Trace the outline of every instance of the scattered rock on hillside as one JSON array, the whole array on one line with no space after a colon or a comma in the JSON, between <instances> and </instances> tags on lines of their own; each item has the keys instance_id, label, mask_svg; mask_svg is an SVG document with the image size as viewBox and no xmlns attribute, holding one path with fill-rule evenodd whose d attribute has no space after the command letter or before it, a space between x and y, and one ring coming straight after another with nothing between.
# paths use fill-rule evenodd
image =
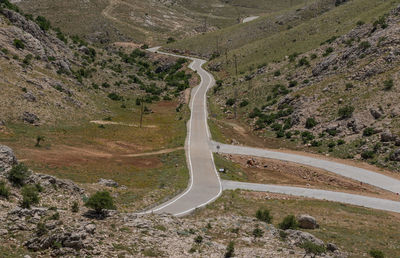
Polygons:
<instances>
[{"instance_id":1,"label":"scattered rock on hillside","mask_svg":"<svg viewBox=\"0 0 400 258\"><path fill-rule=\"evenodd\" d=\"M315 218L309 215L300 215L298 218L299 226L300 228L307 229L314 229L319 228L319 226Z\"/></svg>"},{"instance_id":2,"label":"scattered rock on hillside","mask_svg":"<svg viewBox=\"0 0 400 258\"><path fill-rule=\"evenodd\" d=\"M30 102L35 102L36 100L36 99L35 95L31 92L27 91L29 92L24 93L24 96L23 94L24 99L25 99Z\"/></svg>"},{"instance_id":3,"label":"scattered rock on hillside","mask_svg":"<svg viewBox=\"0 0 400 258\"><path fill-rule=\"evenodd\" d=\"M305 242L309 241L317 245L322 246L324 245L324 242L313 235L307 232L296 230L289 229L285 231L288 235L287 234L287 239L293 244L299 246Z\"/></svg>"},{"instance_id":4,"label":"scattered rock on hillside","mask_svg":"<svg viewBox=\"0 0 400 258\"><path fill-rule=\"evenodd\" d=\"M390 160L395 161L400 161L400 149L398 149L394 151L390 156Z\"/></svg>"},{"instance_id":5,"label":"scattered rock on hillside","mask_svg":"<svg viewBox=\"0 0 400 258\"><path fill-rule=\"evenodd\" d=\"M17 160L12 149L7 146L3 145L0 145L0 173L3 171L7 172L9 170L15 165L17 164Z\"/></svg>"},{"instance_id":6,"label":"scattered rock on hillside","mask_svg":"<svg viewBox=\"0 0 400 258\"><path fill-rule=\"evenodd\" d=\"M371 115L376 119L377 119L381 118L383 114L380 112L382 111L372 108L370 110Z\"/></svg>"},{"instance_id":7,"label":"scattered rock on hillside","mask_svg":"<svg viewBox=\"0 0 400 258\"><path fill-rule=\"evenodd\" d=\"M35 114L28 112L24 112L22 118L23 121L28 123L31 124L38 124L39 122L39 118Z\"/></svg>"},{"instance_id":8,"label":"scattered rock on hillside","mask_svg":"<svg viewBox=\"0 0 400 258\"><path fill-rule=\"evenodd\" d=\"M113 180L109 179L105 179L101 178L98 183L98 184L103 185L109 187L118 187L119 185L118 183Z\"/></svg>"},{"instance_id":9,"label":"scattered rock on hillside","mask_svg":"<svg viewBox=\"0 0 400 258\"><path fill-rule=\"evenodd\" d=\"M389 131L386 131L382 133L381 136L381 141L383 142L387 142L396 141L397 137L398 136L394 135Z\"/></svg>"}]
</instances>

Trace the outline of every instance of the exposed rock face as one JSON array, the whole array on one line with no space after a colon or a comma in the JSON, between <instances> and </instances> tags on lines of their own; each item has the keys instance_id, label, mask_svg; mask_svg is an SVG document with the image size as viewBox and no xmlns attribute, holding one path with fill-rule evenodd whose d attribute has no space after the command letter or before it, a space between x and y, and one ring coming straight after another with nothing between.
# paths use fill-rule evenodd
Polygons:
<instances>
[{"instance_id":1,"label":"exposed rock face","mask_svg":"<svg viewBox=\"0 0 400 258\"><path fill-rule=\"evenodd\" d=\"M70 180L64 179L59 179L50 175L38 174L37 175L36 173L31 175L28 181L31 183L35 183L33 184L39 183L43 186L47 187L48 186L54 187L76 193L81 194L83 194L85 191Z\"/></svg>"},{"instance_id":2,"label":"exposed rock face","mask_svg":"<svg viewBox=\"0 0 400 258\"><path fill-rule=\"evenodd\" d=\"M13 166L17 164L17 160L12 149L7 146L3 145L0 145L0 174L3 172L8 172Z\"/></svg>"},{"instance_id":3,"label":"exposed rock face","mask_svg":"<svg viewBox=\"0 0 400 258\"><path fill-rule=\"evenodd\" d=\"M101 178L98 183L101 185L107 186L110 187L118 187L119 185L118 183L110 179L105 179Z\"/></svg>"},{"instance_id":4,"label":"exposed rock face","mask_svg":"<svg viewBox=\"0 0 400 258\"><path fill-rule=\"evenodd\" d=\"M36 100L36 99L35 95L31 92L27 92L23 95L24 99L25 99L30 102L35 102Z\"/></svg>"},{"instance_id":5,"label":"exposed rock face","mask_svg":"<svg viewBox=\"0 0 400 258\"><path fill-rule=\"evenodd\" d=\"M320 246L324 246L324 242L311 234L310 233L297 230L292 230L290 229L285 231L288 235L287 237L292 244L296 245L300 245L308 241Z\"/></svg>"},{"instance_id":6,"label":"exposed rock face","mask_svg":"<svg viewBox=\"0 0 400 258\"><path fill-rule=\"evenodd\" d=\"M319 226L315 218L309 215L300 215L298 218L299 227L305 229L314 229L319 228Z\"/></svg>"}]
</instances>

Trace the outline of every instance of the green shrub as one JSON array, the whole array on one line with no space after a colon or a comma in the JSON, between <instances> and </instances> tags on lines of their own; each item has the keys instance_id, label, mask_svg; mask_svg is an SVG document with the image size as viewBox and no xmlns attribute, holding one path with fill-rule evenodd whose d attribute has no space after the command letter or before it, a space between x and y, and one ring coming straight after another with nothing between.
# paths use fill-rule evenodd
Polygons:
<instances>
[{"instance_id":1,"label":"green shrub","mask_svg":"<svg viewBox=\"0 0 400 258\"><path fill-rule=\"evenodd\" d=\"M333 148L337 145L336 144L335 142L329 142L328 145L328 147L332 149Z\"/></svg>"},{"instance_id":2,"label":"green shrub","mask_svg":"<svg viewBox=\"0 0 400 258\"><path fill-rule=\"evenodd\" d=\"M304 249L305 249L307 255L308 254L319 255L325 253L326 251L326 250L325 246L321 245L318 245L310 241L305 241L304 243L299 246Z\"/></svg>"},{"instance_id":3,"label":"green shrub","mask_svg":"<svg viewBox=\"0 0 400 258\"><path fill-rule=\"evenodd\" d=\"M268 209L258 209L256 213L256 218L260 220L261 221L268 223L271 223L273 218Z\"/></svg>"},{"instance_id":4,"label":"green shrub","mask_svg":"<svg viewBox=\"0 0 400 258\"><path fill-rule=\"evenodd\" d=\"M334 50L332 47L328 47L325 51L326 52L322 55L325 57L331 54Z\"/></svg>"},{"instance_id":5,"label":"green shrub","mask_svg":"<svg viewBox=\"0 0 400 258\"><path fill-rule=\"evenodd\" d=\"M244 107L248 105L250 103L246 100L244 100L240 103L240 107Z\"/></svg>"},{"instance_id":6,"label":"green shrub","mask_svg":"<svg viewBox=\"0 0 400 258\"><path fill-rule=\"evenodd\" d=\"M384 82L384 89L387 90L387 91L392 89L394 85L394 83L393 79L389 79L385 81Z\"/></svg>"},{"instance_id":7,"label":"green shrub","mask_svg":"<svg viewBox=\"0 0 400 258\"><path fill-rule=\"evenodd\" d=\"M232 241L230 241L226 249L226 252L224 256L226 258L230 258L234 256L234 242Z\"/></svg>"},{"instance_id":8,"label":"green shrub","mask_svg":"<svg viewBox=\"0 0 400 258\"><path fill-rule=\"evenodd\" d=\"M236 103L236 99L231 98L227 100L226 103L227 106L232 106Z\"/></svg>"},{"instance_id":9,"label":"green shrub","mask_svg":"<svg viewBox=\"0 0 400 258\"><path fill-rule=\"evenodd\" d=\"M281 75L281 74L280 70L276 70L274 73L274 76L277 77Z\"/></svg>"},{"instance_id":10,"label":"green shrub","mask_svg":"<svg viewBox=\"0 0 400 258\"><path fill-rule=\"evenodd\" d=\"M364 41L359 44L359 48L363 49L364 50L365 50L371 47L371 45L368 41Z\"/></svg>"},{"instance_id":11,"label":"green shrub","mask_svg":"<svg viewBox=\"0 0 400 258\"><path fill-rule=\"evenodd\" d=\"M278 225L280 229L284 230L291 229L296 229L298 227L298 223L294 215L289 215L285 217L282 222Z\"/></svg>"},{"instance_id":12,"label":"green shrub","mask_svg":"<svg viewBox=\"0 0 400 258\"><path fill-rule=\"evenodd\" d=\"M21 192L22 194L23 199L21 203L21 207L24 208L30 208L32 204L38 204L40 199L38 193L37 189L35 186L31 185L27 185L23 187Z\"/></svg>"},{"instance_id":13,"label":"green shrub","mask_svg":"<svg viewBox=\"0 0 400 258\"><path fill-rule=\"evenodd\" d=\"M202 243L203 241L203 237L200 235L199 235L195 237L194 242L198 244Z\"/></svg>"},{"instance_id":14,"label":"green shrub","mask_svg":"<svg viewBox=\"0 0 400 258\"><path fill-rule=\"evenodd\" d=\"M24 49L25 47L25 46L22 40L18 39L14 39L13 43L16 48L19 49Z\"/></svg>"},{"instance_id":15,"label":"green shrub","mask_svg":"<svg viewBox=\"0 0 400 258\"><path fill-rule=\"evenodd\" d=\"M108 98L109 98L114 101L118 101L123 100L123 97L119 95L118 94L113 92L113 93L108 94Z\"/></svg>"},{"instance_id":16,"label":"green shrub","mask_svg":"<svg viewBox=\"0 0 400 258\"><path fill-rule=\"evenodd\" d=\"M50 29L51 26L50 21L49 22L46 18L42 16L38 16L35 21L39 26L42 30L46 31Z\"/></svg>"},{"instance_id":17,"label":"green shrub","mask_svg":"<svg viewBox=\"0 0 400 258\"><path fill-rule=\"evenodd\" d=\"M354 88L354 85L351 83L346 83L345 87L346 85L346 90L348 90Z\"/></svg>"},{"instance_id":18,"label":"green shrub","mask_svg":"<svg viewBox=\"0 0 400 258\"><path fill-rule=\"evenodd\" d=\"M369 255L374 258L384 258L385 256L383 252L379 250L375 249L373 249L369 251Z\"/></svg>"},{"instance_id":19,"label":"green shrub","mask_svg":"<svg viewBox=\"0 0 400 258\"><path fill-rule=\"evenodd\" d=\"M305 127L308 129L310 129L314 127L318 124L316 120L315 119L311 117L312 118L308 118L306 121Z\"/></svg>"},{"instance_id":20,"label":"green shrub","mask_svg":"<svg viewBox=\"0 0 400 258\"><path fill-rule=\"evenodd\" d=\"M344 145L346 143L345 140L341 139L340 138L337 142L337 145Z\"/></svg>"},{"instance_id":21,"label":"green shrub","mask_svg":"<svg viewBox=\"0 0 400 258\"><path fill-rule=\"evenodd\" d=\"M298 82L293 80L294 81L290 81L288 86L291 88L297 86L298 84Z\"/></svg>"},{"instance_id":22,"label":"green shrub","mask_svg":"<svg viewBox=\"0 0 400 258\"><path fill-rule=\"evenodd\" d=\"M20 163L12 168L8 174L7 179L15 186L23 186L25 183L26 179L30 176L30 172L29 172L27 167L22 163Z\"/></svg>"},{"instance_id":23,"label":"green shrub","mask_svg":"<svg viewBox=\"0 0 400 258\"><path fill-rule=\"evenodd\" d=\"M310 64L308 60L307 61L307 57L303 57L299 60L298 65L299 66L301 67L302 66L309 66Z\"/></svg>"},{"instance_id":24,"label":"green shrub","mask_svg":"<svg viewBox=\"0 0 400 258\"><path fill-rule=\"evenodd\" d=\"M374 128L369 127L369 128L364 129L363 133L363 137L364 136L368 137L374 135L376 132Z\"/></svg>"},{"instance_id":25,"label":"green shrub","mask_svg":"<svg viewBox=\"0 0 400 258\"><path fill-rule=\"evenodd\" d=\"M259 238L257 237L262 237L264 233L264 231L257 226L253 231L252 233L254 237Z\"/></svg>"},{"instance_id":26,"label":"green shrub","mask_svg":"<svg viewBox=\"0 0 400 258\"><path fill-rule=\"evenodd\" d=\"M176 41L173 37L169 37L167 40L167 44L168 44L172 43Z\"/></svg>"},{"instance_id":27,"label":"green shrub","mask_svg":"<svg viewBox=\"0 0 400 258\"><path fill-rule=\"evenodd\" d=\"M99 191L97 192L91 196L89 198L85 204L85 206L94 209L96 213L102 213L106 209L114 209L116 208L112 197L108 191Z\"/></svg>"},{"instance_id":28,"label":"green shrub","mask_svg":"<svg viewBox=\"0 0 400 258\"><path fill-rule=\"evenodd\" d=\"M74 201L71 207L71 211L74 213L80 212L79 211L79 205L77 201Z\"/></svg>"},{"instance_id":29,"label":"green shrub","mask_svg":"<svg viewBox=\"0 0 400 258\"><path fill-rule=\"evenodd\" d=\"M375 154L374 152L370 150L365 150L367 151L363 151L361 154L361 157L364 159L370 159L374 158Z\"/></svg>"},{"instance_id":30,"label":"green shrub","mask_svg":"<svg viewBox=\"0 0 400 258\"><path fill-rule=\"evenodd\" d=\"M355 109L353 106L348 105L348 106L343 107L338 110L338 115L339 115L341 119L346 119L352 117L352 115Z\"/></svg>"},{"instance_id":31,"label":"green shrub","mask_svg":"<svg viewBox=\"0 0 400 258\"><path fill-rule=\"evenodd\" d=\"M7 200L10 194L10 191L8 187L7 187L5 182L4 181L0 181L0 196L6 198Z\"/></svg>"}]
</instances>

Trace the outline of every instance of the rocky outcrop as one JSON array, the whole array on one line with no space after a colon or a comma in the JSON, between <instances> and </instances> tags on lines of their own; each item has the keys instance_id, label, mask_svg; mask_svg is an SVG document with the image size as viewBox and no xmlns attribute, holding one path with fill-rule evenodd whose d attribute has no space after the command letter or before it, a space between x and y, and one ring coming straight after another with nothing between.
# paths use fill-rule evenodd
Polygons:
<instances>
[{"instance_id":1,"label":"rocky outcrop","mask_svg":"<svg viewBox=\"0 0 400 258\"><path fill-rule=\"evenodd\" d=\"M0 145L0 174L8 171L15 165L17 164L17 160L12 149L7 146L3 145Z\"/></svg>"},{"instance_id":2,"label":"rocky outcrop","mask_svg":"<svg viewBox=\"0 0 400 258\"><path fill-rule=\"evenodd\" d=\"M103 185L109 187L118 187L119 185L118 183L113 180L109 179L105 179L101 178L98 183L98 184Z\"/></svg>"},{"instance_id":3,"label":"rocky outcrop","mask_svg":"<svg viewBox=\"0 0 400 258\"><path fill-rule=\"evenodd\" d=\"M38 116L32 113L28 112L24 112L22 116L22 120L27 123L31 124L36 125L38 124L40 120Z\"/></svg>"}]
</instances>

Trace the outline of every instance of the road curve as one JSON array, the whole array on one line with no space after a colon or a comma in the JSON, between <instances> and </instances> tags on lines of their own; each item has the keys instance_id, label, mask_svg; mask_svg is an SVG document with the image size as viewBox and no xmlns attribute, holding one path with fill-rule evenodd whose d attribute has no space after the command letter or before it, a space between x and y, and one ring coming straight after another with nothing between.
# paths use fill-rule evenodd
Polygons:
<instances>
[{"instance_id":1,"label":"road curve","mask_svg":"<svg viewBox=\"0 0 400 258\"><path fill-rule=\"evenodd\" d=\"M371 171L335 162L294 154L285 153L263 149L222 144L211 141L207 120L208 119L206 97L207 92L215 83L213 76L201 67L206 61L200 59L181 56L157 51L160 48L153 48L148 51L193 60L189 66L192 70L196 71L201 78L201 83L192 90L190 103L191 117L188 123L188 134L185 145L186 154L190 175L190 183L186 190L181 194L161 205L139 214L156 213L168 213L177 216L185 215L216 200L221 195L222 190L239 189L258 191L264 191L333 201L400 213L400 202L344 193L329 191L296 187L247 183L228 181L221 181L215 167L213 156L213 152L254 156L287 161L316 167L396 193L400 193L400 181L396 179Z\"/></svg>"},{"instance_id":2,"label":"road curve","mask_svg":"<svg viewBox=\"0 0 400 258\"><path fill-rule=\"evenodd\" d=\"M322 190L297 187L284 186L264 184L247 183L231 181L227 181L223 180L222 183L224 190L232 190L239 189L262 192L267 192L284 194L289 195L298 196L317 199L344 203L370 208L400 213L400 202L395 201L364 196L338 192Z\"/></svg>"},{"instance_id":3,"label":"road curve","mask_svg":"<svg viewBox=\"0 0 400 258\"><path fill-rule=\"evenodd\" d=\"M400 180L398 180L388 176L368 170L327 160L324 160L296 154L292 154L269 150L263 149L231 145L212 142L213 150L215 152L230 154L234 154L250 156L254 156L273 159L287 161L310 166L326 170L333 173L368 184L396 193L400 193ZM216 147L219 146L219 149Z\"/></svg>"},{"instance_id":4,"label":"road curve","mask_svg":"<svg viewBox=\"0 0 400 258\"><path fill-rule=\"evenodd\" d=\"M196 209L204 206L218 198L222 192L221 182L214 163L213 154L209 145L210 137L210 133L207 121L208 116L207 111L206 96L208 89L215 85L214 77L201 67L206 61L200 59L181 56L167 53L159 52L163 54L190 59L192 62L189 67L196 72L201 78L201 83L193 89L190 103L191 117L188 123L188 132L185 146L186 154L190 175L190 182L188 187L183 193L161 205L144 213L168 213L177 216L182 216L187 214ZM158 52L158 48L153 48L148 50L154 52Z\"/></svg>"}]
</instances>

